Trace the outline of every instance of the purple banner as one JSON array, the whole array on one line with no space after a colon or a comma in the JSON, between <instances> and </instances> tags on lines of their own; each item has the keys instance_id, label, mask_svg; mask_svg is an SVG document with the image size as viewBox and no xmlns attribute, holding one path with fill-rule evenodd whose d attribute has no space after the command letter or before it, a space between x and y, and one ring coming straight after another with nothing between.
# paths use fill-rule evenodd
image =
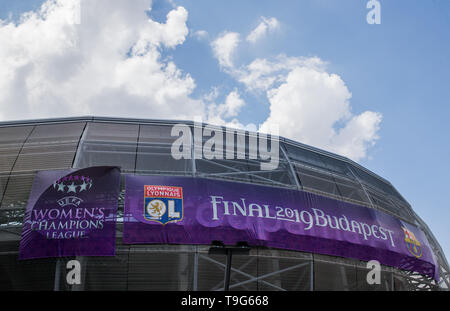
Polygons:
<instances>
[{"instance_id":1,"label":"purple banner","mask_svg":"<svg viewBox=\"0 0 450 311\"><path fill-rule=\"evenodd\" d=\"M382 264L420 273L438 279L435 259L424 233L416 227L384 213L368 208L301 191L197 178L152 176L140 176L126 175L125 213L123 242L127 244L159 243L164 244L209 244L214 240L219 240L228 245L233 245L240 241L246 241L250 245L302 251L353 258L367 261L377 260Z\"/></svg>"},{"instance_id":2,"label":"purple banner","mask_svg":"<svg viewBox=\"0 0 450 311\"><path fill-rule=\"evenodd\" d=\"M116 216L120 186L120 169L116 167L93 167L77 170L43 171L37 173L32 188L25 215L19 255L19 259L26 259L52 257L77 256L115 256L115 248Z\"/></svg>"}]
</instances>

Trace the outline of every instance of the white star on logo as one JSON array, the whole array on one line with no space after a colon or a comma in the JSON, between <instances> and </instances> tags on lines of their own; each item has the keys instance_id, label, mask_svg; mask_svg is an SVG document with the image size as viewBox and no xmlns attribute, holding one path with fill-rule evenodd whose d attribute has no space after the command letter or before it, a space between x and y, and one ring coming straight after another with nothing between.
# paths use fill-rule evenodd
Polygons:
<instances>
[{"instance_id":1,"label":"white star on logo","mask_svg":"<svg viewBox=\"0 0 450 311\"><path fill-rule=\"evenodd\" d=\"M62 182L61 184L57 184L58 188L59 189L56 191L60 192L58 191L63 191L64 193L65 186Z\"/></svg>"},{"instance_id":2,"label":"white star on logo","mask_svg":"<svg viewBox=\"0 0 450 311\"><path fill-rule=\"evenodd\" d=\"M76 193L76 188L77 186L72 183L73 184L68 186L68 190L67 193L73 192Z\"/></svg>"},{"instance_id":3,"label":"white star on logo","mask_svg":"<svg viewBox=\"0 0 450 311\"><path fill-rule=\"evenodd\" d=\"M80 189L79 192L84 191L82 190L87 190L87 188L88 184L83 181L83 184L80 185Z\"/></svg>"}]
</instances>

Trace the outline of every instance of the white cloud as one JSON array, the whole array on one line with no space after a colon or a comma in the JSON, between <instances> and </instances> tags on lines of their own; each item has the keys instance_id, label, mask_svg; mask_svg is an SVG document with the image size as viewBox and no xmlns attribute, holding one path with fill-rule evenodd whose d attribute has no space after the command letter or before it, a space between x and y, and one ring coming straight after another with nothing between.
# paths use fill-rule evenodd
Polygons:
<instances>
[{"instance_id":1,"label":"white cloud","mask_svg":"<svg viewBox=\"0 0 450 311\"><path fill-rule=\"evenodd\" d=\"M290 71L284 83L277 87L270 89L267 93L270 104L270 114L259 130L264 131L271 125L277 125L282 136L340 154L357 161L366 156L367 148L373 145L378 138L377 133L382 118L381 114L369 111L364 112L359 115L352 115L349 102L351 95L342 79L338 75L325 72L313 67L301 66ZM336 128L337 124L342 124L342 128Z\"/></svg>"},{"instance_id":2,"label":"white cloud","mask_svg":"<svg viewBox=\"0 0 450 311\"><path fill-rule=\"evenodd\" d=\"M278 20L274 17L270 18L261 17L261 21L259 25L254 29L252 31L247 37L246 40L252 43L254 43L262 38L268 34L266 33L279 29L280 25Z\"/></svg>"},{"instance_id":3,"label":"white cloud","mask_svg":"<svg viewBox=\"0 0 450 311\"><path fill-rule=\"evenodd\" d=\"M314 68L318 70L324 70L326 63L317 57L312 57L308 58L302 57L288 57L284 54L280 54L272 61L265 59L256 59L249 64L240 68L236 68L230 72L238 81L244 84L249 91L266 91L270 88L279 83L285 81L288 73L295 68L300 67L305 67Z\"/></svg>"},{"instance_id":4,"label":"white cloud","mask_svg":"<svg viewBox=\"0 0 450 311\"><path fill-rule=\"evenodd\" d=\"M331 74L326 71L326 63L318 57L291 57L281 54L270 60L265 58L257 58L247 65L235 66L232 60L233 54L237 48L240 37L239 33L226 32L217 38L212 45L216 57L223 70L245 86L246 90L252 92L265 92L270 106L270 113L258 130L269 133L273 127L279 128L279 135L307 144L346 156L356 161L366 157L368 148L374 145L378 138L378 132L382 117L380 113L366 111L358 115L352 114L350 104L351 94L341 77L335 74ZM208 115L209 122L240 128L250 128L243 125L235 118L230 122L224 120L231 115L224 112L232 107L232 103L218 105L211 104ZM269 29L278 27L278 21L270 23L268 19L263 19L262 23L247 37L248 41L254 42L266 34ZM236 111L232 117L238 116Z\"/></svg>"},{"instance_id":5,"label":"white cloud","mask_svg":"<svg viewBox=\"0 0 450 311\"><path fill-rule=\"evenodd\" d=\"M367 149L373 146L379 138L378 133L382 119L382 114L370 111L366 111L358 115L354 116L347 122L346 126L339 131L332 141L334 151L340 154L346 155L351 158L357 160L367 157Z\"/></svg>"},{"instance_id":6,"label":"white cloud","mask_svg":"<svg viewBox=\"0 0 450 311\"><path fill-rule=\"evenodd\" d=\"M162 51L169 52L184 43L189 33L187 26L188 12L182 7L174 6L162 24L147 17L149 0L134 0L132 6L128 1L114 0L82 0L78 25L76 0L47 0L39 12L26 13L18 23L0 21L0 120L81 115L99 115L133 117L189 119L199 116L215 124L244 129L256 129L253 124L243 125L238 119L245 105L241 95L244 90L266 94L270 112L260 130L265 131L273 125L279 125L280 135L344 155L356 160L366 157L368 149L376 142L382 115L368 110L357 115L352 113L350 104L351 94L340 76L326 72L326 63L318 57L288 57L281 54L274 58L258 58L243 66L236 67L232 61L240 41L240 34L235 32L224 32L210 44L222 69L236 79L240 86L227 94L222 103L216 103L219 97L219 88L213 87L212 92L199 99L191 97L196 85L192 77L178 68L170 57L162 58ZM255 28L254 35L247 39L253 42L271 30L269 19L263 19L266 28ZM194 32L193 36L205 37L207 32Z\"/></svg>"},{"instance_id":7,"label":"white cloud","mask_svg":"<svg viewBox=\"0 0 450 311\"><path fill-rule=\"evenodd\" d=\"M172 61L163 60L161 56L162 49L172 49L184 42L188 33L186 23L189 13L182 7L177 7L169 12L165 23L159 23L148 18L146 12L149 4L149 0L135 0L131 6L127 1L97 0L81 1L81 22L78 26L72 19L76 14L76 0L57 0L45 2L40 11L25 14L17 24L3 21L0 26L0 120L93 114L100 115L157 117L172 118L189 118L195 115L204 114L205 108L203 102L190 98L196 85L192 77L178 69Z\"/></svg>"},{"instance_id":8,"label":"white cloud","mask_svg":"<svg viewBox=\"0 0 450 311\"><path fill-rule=\"evenodd\" d=\"M215 56L218 60L220 65L224 67L231 67L235 66L233 64L232 57L237 47L240 40L240 34L233 32L226 32L221 34L217 39L213 41L211 45Z\"/></svg>"},{"instance_id":9,"label":"white cloud","mask_svg":"<svg viewBox=\"0 0 450 311\"><path fill-rule=\"evenodd\" d=\"M224 106L222 109L224 117L236 117L238 114L240 110L245 104L245 102L241 99L240 95L236 89L234 91L230 92L226 99Z\"/></svg>"},{"instance_id":10,"label":"white cloud","mask_svg":"<svg viewBox=\"0 0 450 311\"><path fill-rule=\"evenodd\" d=\"M202 40L208 38L208 34L209 35L207 31L203 30L198 30L192 33L193 38L194 37L198 39L198 40Z\"/></svg>"},{"instance_id":11,"label":"white cloud","mask_svg":"<svg viewBox=\"0 0 450 311\"><path fill-rule=\"evenodd\" d=\"M207 106L208 110L206 122L212 124L220 126L224 126L237 129L246 130L256 132L258 127L253 123L246 124L242 124L237 118L239 114L241 109L246 105L245 101L242 99L237 89L235 89L229 93L226 97L224 102L220 104L215 103L219 96L219 92L218 88L214 88L210 93L205 95L203 99L211 103Z\"/></svg>"},{"instance_id":12,"label":"white cloud","mask_svg":"<svg viewBox=\"0 0 450 311\"><path fill-rule=\"evenodd\" d=\"M240 95L236 89L231 92L230 92L226 98L224 103L216 106L212 106L213 110L213 115L219 116L225 118L236 117L238 114L240 110L245 104L245 102L241 99Z\"/></svg>"}]
</instances>

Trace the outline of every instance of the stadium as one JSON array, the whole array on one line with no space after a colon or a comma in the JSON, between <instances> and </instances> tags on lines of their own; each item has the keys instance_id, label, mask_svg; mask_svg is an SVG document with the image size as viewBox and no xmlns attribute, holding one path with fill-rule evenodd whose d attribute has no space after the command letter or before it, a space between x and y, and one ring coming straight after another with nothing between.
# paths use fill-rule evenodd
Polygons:
<instances>
[{"instance_id":1,"label":"stadium","mask_svg":"<svg viewBox=\"0 0 450 311\"><path fill-rule=\"evenodd\" d=\"M0 123L0 290L51 290L68 291L91 290L135 290L218 291L222 290L261 291L277 290L300 291L343 290L353 291L364 290L390 291L447 290L450 286L450 270L442 249L430 230L408 203L389 182L349 159L284 138L279 137L279 162L276 170L261 170L260 159L210 159L196 158L175 160L171 154L171 146L176 138L171 136L171 128L178 123L187 124L193 132L197 123L186 121L150 120L98 117L75 117L69 118L7 122ZM417 272L388 265L381 265L381 283L369 285L367 281L367 262L351 257L333 256L318 252L295 251L279 243L277 247L264 247L248 245L225 245L213 240L210 245L193 243L179 244L127 244L123 243L125 183L125 174L144 176L166 176L187 177L217 181L227 181L237 186L252 185L309 193L384 213L422 230L428 241L436 263L437 279ZM115 257L87 256L18 260L24 215L34 178L38 171L87 168L95 166L117 166L121 168L121 180L116 229L116 242ZM81 284L68 285L66 281L66 263L73 259L78 259L82 267ZM238 132L245 140L256 133ZM235 250L234 256L226 256L228 250Z\"/></svg>"}]
</instances>

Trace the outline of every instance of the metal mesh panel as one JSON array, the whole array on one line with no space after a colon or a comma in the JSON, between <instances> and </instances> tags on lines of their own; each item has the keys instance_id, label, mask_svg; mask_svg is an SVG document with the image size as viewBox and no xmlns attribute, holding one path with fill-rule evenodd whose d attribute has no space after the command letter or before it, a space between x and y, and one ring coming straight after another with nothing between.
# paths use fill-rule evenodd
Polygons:
<instances>
[{"instance_id":1,"label":"metal mesh panel","mask_svg":"<svg viewBox=\"0 0 450 311\"><path fill-rule=\"evenodd\" d=\"M267 291L279 290L298 291L308 291L312 290L311 281L312 271L312 258L307 254L296 252L287 251L269 250L262 249L258 251L258 274L259 278L258 283L258 290Z\"/></svg>"},{"instance_id":2,"label":"metal mesh panel","mask_svg":"<svg viewBox=\"0 0 450 311\"><path fill-rule=\"evenodd\" d=\"M368 198L360 184L349 179L333 176L335 182L339 193L342 198L349 201L359 204L364 204L362 205L370 206L370 202Z\"/></svg>"},{"instance_id":3,"label":"metal mesh panel","mask_svg":"<svg viewBox=\"0 0 450 311\"><path fill-rule=\"evenodd\" d=\"M4 172L9 172L12 168L22 146L28 136L31 132L34 126L24 126L22 127L10 127L0 128L0 173Z\"/></svg>"},{"instance_id":4,"label":"metal mesh panel","mask_svg":"<svg viewBox=\"0 0 450 311\"><path fill-rule=\"evenodd\" d=\"M357 289L357 281L356 268L354 262L346 259L321 255L314 255L314 290L351 291Z\"/></svg>"},{"instance_id":5,"label":"metal mesh panel","mask_svg":"<svg viewBox=\"0 0 450 311\"><path fill-rule=\"evenodd\" d=\"M135 165L137 142L139 126L132 124L119 124L97 123L88 123L85 134L82 140L80 149L75 166L79 168L104 165L117 166L121 167L124 171L134 171Z\"/></svg>"},{"instance_id":6,"label":"metal mesh panel","mask_svg":"<svg viewBox=\"0 0 450 311\"><path fill-rule=\"evenodd\" d=\"M340 194L336 184L332 175L324 173L319 171L313 170L297 164L294 164L294 167L297 173L302 186L305 190L319 193L334 197L334 198L338 198Z\"/></svg>"},{"instance_id":7,"label":"metal mesh panel","mask_svg":"<svg viewBox=\"0 0 450 311\"><path fill-rule=\"evenodd\" d=\"M334 198L343 199L351 202L368 206L370 202L361 185L350 170L347 164L343 161L322 155L312 151L290 145L291 144L285 144L289 156L293 163L303 188L308 191L330 196Z\"/></svg>"},{"instance_id":8,"label":"metal mesh panel","mask_svg":"<svg viewBox=\"0 0 450 311\"><path fill-rule=\"evenodd\" d=\"M122 253L118 253L113 257L86 257L81 260L82 264L81 268L84 273L82 282L83 290L127 290L127 254Z\"/></svg>"},{"instance_id":9,"label":"metal mesh panel","mask_svg":"<svg viewBox=\"0 0 450 311\"><path fill-rule=\"evenodd\" d=\"M207 291L216 290L224 286L225 263L226 261L225 256L213 255L209 255L206 253L200 255L198 261L198 290L203 291Z\"/></svg>"},{"instance_id":10,"label":"metal mesh panel","mask_svg":"<svg viewBox=\"0 0 450 311\"><path fill-rule=\"evenodd\" d=\"M42 145L44 144L36 145L27 143L23 148L14 167L13 172L40 170L47 170L71 168L77 147L77 143L63 143L56 145Z\"/></svg>"},{"instance_id":11,"label":"metal mesh panel","mask_svg":"<svg viewBox=\"0 0 450 311\"><path fill-rule=\"evenodd\" d=\"M76 152L77 144L84 127L85 123L68 123L66 124L57 124L37 125L31 133L23 146L13 168L7 184L1 204L1 208L24 208L28 199L35 173L37 170L65 169L71 167Z\"/></svg>"},{"instance_id":12,"label":"metal mesh panel","mask_svg":"<svg viewBox=\"0 0 450 311\"><path fill-rule=\"evenodd\" d=\"M402 275L394 274L394 287L395 291L414 291L414 287L409 283L407 278Z\"/></svg>"},{"instance_id":13,"label":"metal mesh panel","mask_svg":"<svg viewBox=\"0 0 450 311\"><path fill-rule=\"evenodd\" d=\"M20 173L14 174L10 176L8 182L4 197L3 197L0 209L25 209L31 189L35 173Z\"/></svg>"},{"instance_id":14,"label":"metal mesh panel","mask_svg":"<svg viewBox=\"0 0 450 311\"><path fill-rule=\"evenodd\" d=\"M287 187L291 188L295 187L295 183L285 162L280 162L279 167L274 170L260 170L260 162L253 160L196 160L196 164L197 176L202 177L212 177L216 178L268 185L276 185L282 187Z\"/></svg>"},{"instance_id":15,"label":"metal mesh panel","mask_svg":"<svg viewBox=\"0 0 450 311\"><path fill-rule=\"evenodd\" d=\"M414 218L410 212L411 209L409 205L403 201L398 200L394 197L390 197L391 201L393 204L395 210L397 211L396 214L408 220L412 223L415 223Z\"/></svg>"},{"instance_id":16,"label":"metal mesh panel","mask_svg":"<svg viewBox=\"0 0 450 311\"><path fill-rule=\"evenodd\" d=\"M259 170L259 164L254 161L244 160L211 160L197 159L196 162L196 168L197 176L201 177L204 176L220 176L220 178L240 181L251 182L255 179L253 176L247 173L248 171L255 170Z\"/></svg>"},{"instance_id":17,"label":"metal mesh panel","mask_svg":"<svg viewBox=\"0 0 450 311\"><path fill-rule=\"evenodd\" d=\"M241 175L248 174L245 172L252 171L259 171L259 165L256 161L248 160L215 160L217 159L212 160L198 159L196 162L196 167L198 175L207 174L220 174L224 175L228 173L236 173L237 175ZM251 175L246 179L251 180Z\"/></svg>"},{"instance_id":18,"label":"metal mesh panel","mask_svg":"<svg viewBox=\"0 0 450 311\"><path fill-rule=\"evenodd\" d=\"M13 168L14 164L23 145L26 139L29 135L33 129L33 126L22 126L18 127L10 127L0 128L0 204L1 204L7 185L10 172Z\"/></svg>"},{"instance_id":19,"label":"metal mesh panel","mask_svg":"<svg viewBox=\"0 0 450 311\"><path fill-rule=\"evenodd\" d=\"M222 159L214 159L208 160L203 157L195 161L197 177L209 177L247 182L260 184L275 185L282 187L294 188L296 186L294 178L290 172L288 162L284 157L281 148L281 144L278 144L278 167L274 169L265 170L261 168L262 163L268 163L273 159L262 160L261 152L254 143L258 141L258 137L252 134L247 134L243 131L227 131L234 137L232 141L227 140L226 130L223 130L223 148ZM272 144L270 136L267 141L267 150L271 150ZM210 137L203 137L203 143L207 142ZM196 152L204 146L199 145ZM201 157L197 153L195 157Z\"/></svg>"},{"instance_id":20,"label":"metal mesh panel","mask_svg":"<svg viewBox=\"0 0 450 311\"><path fill-rule=\"evenodd\" d=\"M197 177L210 177L255 183L257 184L276 185L284 187L294 187L295 185L293 178L289 172L286 163L280 162L278 170L267 170L265 171L260 169L260 162L253 160L196 160Z\"/></svg>"},{"instance_id":21,"label":"metal mesh panel","mask_svg":"<svg viewBox=\"0 0 450 311\"><path fill-rule=\"evenodd\" d=\"M342 175L342 176L350 179L354 179L354 175L353 174L349 169L346 163L340 160L325 156L321 155L320 156L321 158L327 170L328 170L336 174Z\"/></svg>"},{"instance_id":22,"label":"metal mesh panel","mask_svg":"<svg viewBox=\"0 0 450 311\"><path fill-rule=\"evenodd\" d=\"M78 122L74 123L50 124L37 125L27 140L26 144L40 144L44 143L53 144L57 144L71 142L78 142L83 130L85 123L83 122Z\"/></svg>"},{"instance_id":23,"label":"metal mesh panel","mask_svg":"<svg viewBox=\"0 0 450 311\"><path fill-rule=\"evenodd\" d=\"M128 290L149 290L156 291L179 290L192 290L193 278L193 267L194 249L189 247L152 246L132 247L129 255Z\"/></svg>"},{"instance_id":24,"label":"metal mesh panel","mask_svg":"<svg viewBox=\"0 0 450 311\"><path fill-rule=\"evenodd\" d=\"M84 127L84 123L71 123L67 124L37 125L25 143L12 170L14 172L41 170L71 168L78 142Z\"/></svg>"},{"instance_id":25,"label":"metal mesh panel","mask_svg":"<svg viewBox=\"0 0 450 311\"><path fill-rule=\"evenodd\" d=\"M2 146L6 145L10 145L22 144L26 139L31 132L34 126L13 126L9 127L0 127L0 142Z\"/></svg>"},{"instance_id":26,"label":"metal mesh panel","mask_svg":"<svg viewBox=\"0 0 450 311\"><path fill-rule=\"evenodd\" d=\"M0 173L0 205L2 200L4 191L5 191L9 175L10 174L4 174Z\"/></svg>"},{"instance_id":27,"label":"metal mesh panel","mask_svg":"<svg viewBox=\"0 0 450 311\"><path fill-rule=\"evenodd\" d=\"M161 125L141 125L140 127L138 148L136 162L136 172L141 173L170 173L191 174L192 168L192 159L182 159L176 160L172 157L171 150L172 144L178 137L171 137L171 126Z\"/></svg>"},{"instance_id":28,"label":"metal mesh panel","mask_svg":"<svg viewBox=\"0 0 450 311\"><path fill-rule=\"evenodd\" d=\"M45 290L53 290L54 286L54 282L56 259L47 259L19 261L18 258L18 254L14 255L0 255L0 290L36 290L40 291Z\"/></svg>"},{"instance_id":29,"label":"metal mesh panel","mask_svg":"<svg viewBox=\"0 0 450 311\"><path fill-rule=\"evenodd\" d=\"M286 149L288 153L289 158L296 162L298 162L306 165L323 169L326 169L326 166L322 159L322 157L318 154L314 152L302 148L296 147L295 147L289 144L285 144Z\"/></svg>"},{"instance_id":30,"label":"metal mesh panel","mask_svg":"<svg viewBox=\"0 0 450 311\"><path fill-rule=\"evenodd\" d=\"M397 269L393 269L394 277L394 290L399 291L434 291L439 289L435 281L429 277L421 275L416 272L406 271Z\"/></svg>"},{"instance_id":31,"label":"metal mesh panel","mask_svg":"<svg viewBox=\"0 0 450 311\"><path fill-rule=\"evenodd\" d=\"M15 147L5 148L1 148L0 151L0 172L9 172L12 168L19 152L20 148L21 147L17 146Z\"/></svg>"},{"instance_id":32,"label":"metal mesh panel","mask_svg":"<svg viewBox=\"0 0 450 311\"><path fill-rule=\"evenodd\" d=\"M223 291L224 287L224 279L226 264L226 255L212 255L208 254L208 247L199 247L198 272L198 290L217 291ZM254 256L250 255L233 255L230 276L230 284L229 289L232 291L257 290L257 283L255 279L258 276L257 271L257 259L256 255L257 251L253 250Z\"/></svg>"},{"instance_id":33,"label":"metal mesh panel","mask_svg":"<svg viewBox=\"0 0 450 311\"><path fill-rule=\"evenodd\" d=\"M394 187L387 183L375 177L370 174L365 172L357 167L353 166L352 169L361 181L365 184L371 187L375 188L384 193L394 197L399 200L405 202L407 205L407 203L399 194Z\"/></svg>"},{"instance_id":34,"label":"metal mesh panel","mask_svg":"<svg viewBox=\"0 0 450 311\"><path fill-rule=\"evenodd\" d=\"M287 290L311 290L311 256L305 253L267 249L252 249L248 255L233 255L230 277L230 284L229 289L241 291L246 290L282 291ZM211 255L207 254L208 247L202 247L199 251L199 259L198 274L199 290L223 290L226 261L226 255Z\"/></svg>"},{"instance_id":35,"label":"metal mesh panel","mask_svg":"<svg viewBox=\"0 0 450 311\"><path fill-rule=\"evenodd\" d=\"M407 210L404 209L394 204L390 197L384 194L379 192L372 189L368 189L366 190L374 206L377 207L383 211L392 213L392 214L412 222L413 221Z\"/></svg>"},{"instance_id":36,"label":"metal mesh panel","mask_svg":"<svg viewBox=\"0 0 450 311\"><path fill-rule=\"evenodd\" d=\"M220 255L209 255L205 254L200 256L199 263L199 290L204 290L223 291L224 287L224 278L226 262L226 256ZM256 257L248 256L233 256L230 277L230 285L229 289L232 291L257 290L257 283L251 279L257 276L257 262Z\"/></svg>"}]
</instances>

